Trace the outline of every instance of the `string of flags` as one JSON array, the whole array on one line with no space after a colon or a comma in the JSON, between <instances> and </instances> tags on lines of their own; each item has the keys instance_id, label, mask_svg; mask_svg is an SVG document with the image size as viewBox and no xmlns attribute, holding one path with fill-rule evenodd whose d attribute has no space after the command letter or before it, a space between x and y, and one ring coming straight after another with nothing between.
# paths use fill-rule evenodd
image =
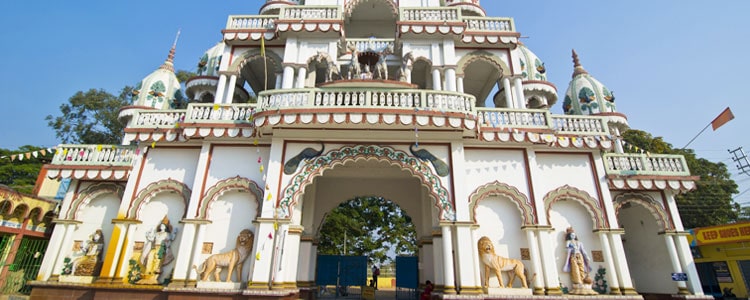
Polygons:
<instances>
[{"instance_id":1,"label":"string of flags","mask_svg":"<svg viewBox=\"0 0 750 300\"><path fill-rule=\"evenodd\" d=\"M9 155L0 156L0 159L8 159L11 161L16 161L14 160L22 161L25 159L31 159L32 157L37 158L41 156L43 157L53 153L55 153L56 147L52 147L43 149L21 153Z\"/></svg>"}]
</instances>

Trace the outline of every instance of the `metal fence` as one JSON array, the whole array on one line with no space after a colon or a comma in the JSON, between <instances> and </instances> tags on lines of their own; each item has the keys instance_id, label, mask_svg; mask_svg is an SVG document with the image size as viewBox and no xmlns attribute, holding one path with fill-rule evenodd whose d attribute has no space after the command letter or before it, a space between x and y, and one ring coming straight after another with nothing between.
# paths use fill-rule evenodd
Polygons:
<instances>
[{"instance_id":1,"label":"metal fence","mask_svg":"<svg viewBox=\"0 0 750 300\"><path fill-rule=\"evenodd\" d=\"M42 260L48 244L48 240L29 238L23 238L15 254L15 257L12 263L7 265L8 271L3 284L0 288L0 293L4 295L29 295L32 287L26 284L30 280L34 280L40 268ZM3 252L3 263L2 267L5 268L5 262L8 256L14 254L10 252L14 239L12 235L2 235L0 238L0 248Z\"/></svg>"}]
</instances>

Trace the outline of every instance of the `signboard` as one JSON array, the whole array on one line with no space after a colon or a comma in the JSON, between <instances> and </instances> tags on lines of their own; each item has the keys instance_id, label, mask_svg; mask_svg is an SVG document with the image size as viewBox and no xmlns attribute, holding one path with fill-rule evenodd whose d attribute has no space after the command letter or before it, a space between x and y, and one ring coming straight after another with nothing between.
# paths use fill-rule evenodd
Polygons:
<instances>
[{"instance_id":1,"label":"signboard","mask_svg":"<svg viewBox=\"0 0 750 300\"><path fill-rule=\"evenodd\" d=\"M375 300L375 289L374 287L364 286L366 287L362 287L362 294L361 299L366 300Z\"/></svg>"},{"instance_id":2,"label":"signboard","mask_svg":"<svg viewBox=\"0 0 750 300\"><path fill-rule=\"evenodd\" d=\"M689 242L696 246L726 243L750 241L750 222L744 222L746 223L732 224L693 229L693 235L689 238Z\"/></svg>"},{"instance_id":3,"label":"signboard","mask_svg":"<svg viewBox=\"0 0 750 300\"><path fill-rule=\"evenodd\" d=\"M672 280L675 281L688 281L688 278L686 273L671 273Z\"/></svg>"}]
</instances>

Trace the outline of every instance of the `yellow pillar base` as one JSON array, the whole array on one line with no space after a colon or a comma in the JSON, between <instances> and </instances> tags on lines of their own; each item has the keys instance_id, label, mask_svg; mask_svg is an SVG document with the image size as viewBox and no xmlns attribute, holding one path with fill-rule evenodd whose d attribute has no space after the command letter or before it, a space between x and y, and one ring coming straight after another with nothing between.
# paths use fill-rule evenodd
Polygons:
<instances>
[{"instance_id":1,"label":"yellow pillar base","mask_svg":"<svg viewBox=\"0 0 750 300\"><path fill-rule=\"evenodd\" d=\"M561 295L563 294L561 289L558 287L550 287L545 290L546 295Z\"/></svg>"}]
</instances>

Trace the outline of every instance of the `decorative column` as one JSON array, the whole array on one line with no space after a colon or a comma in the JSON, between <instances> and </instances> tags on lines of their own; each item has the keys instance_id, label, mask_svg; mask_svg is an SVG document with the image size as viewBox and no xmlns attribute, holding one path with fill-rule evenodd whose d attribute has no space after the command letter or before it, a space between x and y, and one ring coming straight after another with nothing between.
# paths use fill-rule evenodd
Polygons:
<instances>
[{"instance_id":1,"label":"decorative column","mask_svg":"<svg viewBox=\"0 0 750 300\"><path fill-rule=\"evenodd\" d=\"M432 71L432 76L433 90L442 90L441 81L442 83L441 77L441 73L439 69L438 68L434 68Z\"/></svg>"},{"instance_id":2,"label":"decorative column","mask_svg":"<svg viewBox=\"0 0 750 300\"><path fill-rule=\"evenodd\" d=\"M283 273L286 275L284 281L284 288L289 289L297 289L297 274L298 270L301 236L304 229L301 225L288 225L286 231L286 237L283 249L283 253L285 253L284 261L284 265L287 271Z\"/></svg>"},{"instance_id":3,"label":"decorative column","mask_svg":"<svg viewBox=\"0 0 750 300\"><path fill-rule=\"evenodd\" d=\"M457 88L457 92L462 93L464 93L464 75L459 75L457 78L456 82Z\"/></svg>"},{"instance_id":4,"label":"decorative column","mask_svg":"<svg viewBox=\"0 0 750 300\"><path fill-rule=\"evenodd\" d=\"M214 101L215 104L219 104L223 103L224 94L226 89L227 79L227 73L224 71L220 71L219 74L219 80L217 85L217 89L215 94Z\"/></svg>"},{"instance_id":5,"label":"decorative column","mask_svg":"<svg viewBox=\"0 0 750 300\"><path fill-rule=\"evenodd\" d=\"M276 89L280 89L282 86L283 73L275 73L275 83L274 88Z\"/></svg>"},{"instance_id":6,"label":"decorative column","mask_svg":"<svg viewBox=\"0 0 750 300\"><path fill-rule=\"evenodd\" d=\"M523 89L522 81L521 77L518 77L514 78L514 84L516 96L517 108L524 109L526 108L526 103L524 94Z\"/></svg>"},{"instance_id":7,"label":"decorative column","mask_svg":"<svg viewBox=\"0 0 750 300\"><path fill-rule=\"evenodd\" d=\"M194 242L196 233L196 227L199 222L204 220L188 219L179 220L183 224L182 237L179 246L180 251L177 254L173 271L173 278L168 286L173 287L184 287L188 286L187 281L192 270L192 264L194 252L200 252L200 248L196 249Z\"/></svg>"},{"instance_id":8,"label":"decorative column","mask_svg":"<svg viewBox=\"0 0 750 300\"><path fill-rule=\"evenodd\" d=\"M121 241L118 241L120 247L119 247L122 251L122 259L118 262L117 273L117 277L113 278L113 281L121 280L126 277L129 270L129 260L132 258L134 250L134 235L137 227L142 221L126 219L124 220L115 220L121 224L125 233Z\"/></svg>"},{"instance_id":9,"label":"decorative column","mask_svg":"<svg viewBox=\"0 0 750 300\"><path fill-rule=\"evenodd\" d=\"M445 285L444 272L440 268L443 264L442 260L443 256L443 252L442 233L435 228L432 234L433 265L433 269L434 279L436 290L445 290Z\"/></svg>"},{"instance_id":10,"label":"decorative column","mask_svg":"<svg viewBox=\"0 0 750 300\"><path fill-rule=\"evenodd\" d=\"M682 231L684 232L676 232L673 239L677 247L677 251L683 271L686 273L688 277L687 286L690 292L695 295L704 295L697 270L688 244L687 237L691 233Z\"/></svg>"},{"instance_id":11,"label":"decorative column","mask_svg":"<svg viewBox=\"0 0 750 300\"><path fill-rule=\"evenodd\" d=\"M602 250L607 267L608 271L607 274L607 278L609 282L610 291L610 295L619 295L623 292L620 289L619 280L617 276L613 257L610 245L609 236L609 230L598 230L594 232L599 235L600 239L600 243L602 246Z\"/></svg>"},{"instance_id":12,"label":"decorative column","mask_svg":"<svg viewBox=\"0 0 750 300\"><path fill-rule=\"evenodd\" d=\"M307 70L306 66L300 66L299 69L298 73L297 82L296 88L304 88L305 86L306 78L307 74Z\"/></svg>"},{"instance_id":13,"label":"decorative column","mask_svg":"<svg viewBox=\"0 0 750 300\"><path fill-rule=\"evenodd\" d=\"M205 220L194 219L191 223L193 223L194 231L194 240L192 245L193 249L188 266L196 265L199 263L203 263L200 260L202 253L203 243L205 239L205 233L208 223L209 225L211 221ZM201 279L197 277L200 275L192 269L188 271L186 278L186 286L190 286L194 282L196 282ZM239 281L242 281L241 277ZM183 235L183 239L185 238Z\"/></svg>"},{"instance_id":14,"label":"decorative column","mask_svg":"<svg viewBox=\"0 0 750 300\"><path fill-rule=\"evenodd\" d=\"M474 276L476 279L478 285L483 292L483 284L480 270L483 266L483 264L480 257L479 258L478 246L476 242L471 243L473 255L473 261L475 261L474 268ZM478 225L474 225L471 229L472 229L472 241L478 241L477 232Z\"/></svg>"},{"instance_id":15,"label":"decorative column","mask_svg":"<svg viewBox=\"0 0 750 300\"><path fill-rule=\"evenodd\" d=\"M631 277L629 271L624 250L622 243L621 236L625 231L621 229L612 229L611 232L610 242L612 247L614 261L615 261L616 268L620 283L620 287L623 295L638 295L633 286Z\"/></svg>"},{"instance_id":16,"label":"decorative column","mask_svg":"<svg viewBox=\"0 0 750 300\"><path fill-rule=\"evenodd\" d=\"M445 70L445 79L446 83L445 86L445 90L454 92L457 91L456 84L457 86L456 79L456 74L455 67L450 67Z\"/></svg>"},{"instance_id":17,"label":"decorative column","mask_svg":"<svg viewBox=\"0 0 750 300\"><path fill-rule=\"evenodd\" d=\"M513 98L511 90L510 80L508 77L504 77L501 79L502 87L506 100L506 104L507 108L515 108L515 102Z\"/></svg>"},{"instance_id":18,"label":"decorative column","mask_svg":"<svg viewBox=\"0 0 750 300\"><path fill-rule=\"evenodd\" d=\"M442 263L444 268L444 280L445 284L444 291L445 294L456 294L455 283L455 278L452 241L452 234L450 224L444 223L441 224L443 253L443 259Z\"/></svg>"},{"instance_id":19,"label":"decorative column","mask_svg":"<svg viewBox=\"0 0 750 300\"><path fill-rule=\"evenodd\" d=\"M540 250L540 256L542 261L545 290L545 294L550 295L562 295L562 291L560 288L559 275L555 258L556 257L555 250L552 246L551 243L552 238L551 233L553 230L551 226L539 226L538 239Z\"/></svg>"},{"instance_id":20,"label":"decorative column","mask_svg":"<svg viewBox=\"0 0 750 300\"><path fill-rule=\"evenodd\" d=\"M75 226L83 222L72 220L56 219L52 222L57 224L48 245L47 251L40 267L40 270L36 279L42 281L46 281L50 279L55 270L61 270L61 266L58 266L62 260L59 260L67 254L63 250L66 244L64 244L66 240L69 240L68 236L72 236Z\"/></svg>"},{"instance_id":21,"label":"decorative column","mask_svg":"<svg viewBox=\"0 0 750 300\"><path fill-rule=\"evenodd\" d=\"M683 273L682 267L679 261L678 254L672 238L672 235L668 233L663 234L669 255L671 264L672 264L673 272L678 273ZM686 283L683 281L675 281L678 288L678 294L685 295L689 294Z\"/></svg>"},{"instance_id":22,"label":"decorative column","mask_svg":"<svg viewBox=\"0 0 750 300\"><path fill-rule=\"evenodd\" d=\"M528 242L531 261L531 270L527 276L532 276L534 280L530 283L533 287L533 295L544 295L545 293L544 285L543 280L543 276L538 276L543 274L542 265L537 235L537 228L533 226L523 226L522 230L526 232Z\"/></svg>"},{"instance_id":23,"label":"decorative column","mask_svg":"<svg viewBox=\"0 0 750 300\"><path fill-rule=\"evenodd\" d=\"M476 244L472 238L471 227L474 224L470 222L456 222L456 239L457 245L463 245L456 248L456 256L459 279L459 285L461 289L461 294L482 294L481 284L476 280L480 277L475 276L476 265L480 262L475 258L478 254L475 247Z\"/></svg>"},{"instance_id":24,"label":"decorative column","mask_svg":"<svg viewBox=\"0 0 750 300\"><path fill-rule=\"evenodd\" d=\"M281 88L284 89L289 89L293 87L294 79L293 77L295 72L294 67L291 65L285 65L283 71L283 75Z\"/></svg>"},{"instance_id":25,"label":"decorative column","mask_svg":"<svg viewBox=\"0 0 750 300\"><path fill-rule=\"evenodd\" d=\"M227 93L223 102L224 103L229 104L233 103L234 92L235 90L237 79L237 74L231 74L229 81L229 83L227 89Z\"/></svg>"}]
</instances>

